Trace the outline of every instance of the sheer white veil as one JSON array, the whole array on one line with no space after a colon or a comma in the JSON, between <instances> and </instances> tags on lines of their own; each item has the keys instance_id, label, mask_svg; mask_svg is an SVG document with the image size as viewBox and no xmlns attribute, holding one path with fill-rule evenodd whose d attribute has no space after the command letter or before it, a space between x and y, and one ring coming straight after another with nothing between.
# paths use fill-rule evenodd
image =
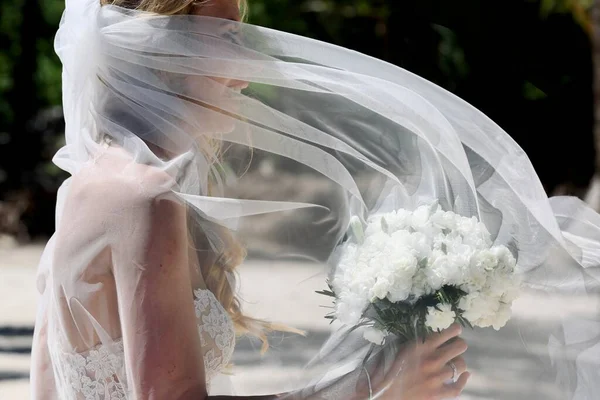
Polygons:
<instances>
[{"instance_id":1,"label":"sheer white veil","mask_svg":"<svg viewBox=\"0 0 600 400\"><path fill-rule=\"evenodd\" d=\"M272 266L269 273L283 283L289 276L285 266L301 261L325 270L336 246L343 241L352 215L364 220L372 214L438 201L444 209L483 220L496 243L508 246L518 260L518 268L531 292L532 307L544 307L546 295L597 298L600 288L600 216L576 198L548 198L526 154L507 133L478 110L447 91L403 69L356 52L303 37L243 23L202 16L162 16L110 6L100 7L98 0L67 0L55 48L63 64L63 91L66 143L53 160L58 166L74 175L96 155L107 139L124 149L135 162L165 170L176 182L170 192L195 211L192 223L205 232L215 252L223 251L216 224L252 242L262 261ZM503 338L511 338L510 345L536 354L540 378L556 386L564 399L592 399L600 394L600 314L566 315L558 322L544 327L510 323ZM307 379L293 387L307 397L316 393L325 398L343 398L359 378L365 356L372 362L386 360L397 350L393 345L374 351L362 337L334 324L320 335L306 337L314 351L305 350ZM299 361L274 349L270 356L282 367ZM297 295L325 304L327 300L308 290ZM494 333L476 333L481 345L494 340ZM322 318L327 310L314 309L314 318ZM532 350L532 343L544 343L544 351Z\"/></svg>"}]
</instances>

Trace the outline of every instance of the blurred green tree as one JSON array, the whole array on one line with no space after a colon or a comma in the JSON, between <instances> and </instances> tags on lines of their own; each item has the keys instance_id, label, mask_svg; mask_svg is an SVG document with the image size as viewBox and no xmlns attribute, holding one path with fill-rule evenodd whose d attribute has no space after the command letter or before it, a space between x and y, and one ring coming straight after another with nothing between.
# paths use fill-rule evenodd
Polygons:
<instances>
[{"instance_id":1,"label":"blurred green tree","mask_svg":"<svg viewBox=\"0 0 600 400\"><path fill-rule=\"evenodd\" d=\"M58 184L64 177L49 161L57 147L62 127L60 108L60 65L53 49L52 42L64 5L62 0L3 0L0 4L0 200L4 206L0 208L0 229L21 235L25 234L24 225L29 233L36 234L38 230L47 231L42 226L53 225L53 200ZM17 226L9 221L14 221L14 213L20 214L18 220L22 222Z\"/></svg>"}]
</instances>

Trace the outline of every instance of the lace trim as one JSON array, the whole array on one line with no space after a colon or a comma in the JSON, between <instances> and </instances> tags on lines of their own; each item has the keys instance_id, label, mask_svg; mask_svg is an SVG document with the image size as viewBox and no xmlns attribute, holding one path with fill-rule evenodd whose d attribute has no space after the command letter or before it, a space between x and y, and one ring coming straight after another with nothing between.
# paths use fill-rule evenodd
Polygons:
<instances>
[{"instance_id":1,"label":"lace trim","mask_svg":"<svg viewBox=\"0 0 600 400\"><path fill-rule=\"evenodd\" d=\"M204 359L205 373L208 379L212 378L220 372L230 361L235 347L235 342L234 325L227 312L216 298L212 292L208 290L199 289L194 291L195 299L196 318L199 320L198 329L204 354ZM208 342L214 343L216 347L209 345Z\"/></svg>"},{"instance_id":2,"label":"lace trim","mask_svg":"<svg viewBox=\"0 0 600 400\"><path fill-rule=\"evenodd\" d=\"M125 395L126 389L119 379L118 376L124 376L124 370L123 343L121 339L117 339L113 344L107 345L99 345L84 353L63 353L65 370L67 382L71 389L76 393L82 395L76 398L82 398L86 400L109 400L126 399Z\"/></svg>"},{"instance_id":3,"label":"lace trim","mask_svg":"<svg viewBox=\"0 0 600 400\"><path fill-rule=\"evenodd\" d=\"M83 353L63 352L64 378L77 399L92 400L127 400L127 393L124 356L124 349L122 339L117 339L111 344L101 344ZM215 376L228 364L232 357L235 345L234 325L227 313L213 294L209 290L199 289L194 291L194 301L198 330L201 341L207 383Z\"/></svg>"}]
</instances>

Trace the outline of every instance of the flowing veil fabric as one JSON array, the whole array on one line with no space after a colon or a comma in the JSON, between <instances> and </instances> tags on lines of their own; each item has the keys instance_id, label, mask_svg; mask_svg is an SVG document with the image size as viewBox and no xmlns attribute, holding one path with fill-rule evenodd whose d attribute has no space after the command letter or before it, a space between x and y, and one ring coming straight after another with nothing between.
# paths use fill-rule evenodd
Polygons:
<instances>
[{"instance_id":1,"label":"flowing veil fabric","mask_svg":"<svg viewBox=\"0 0 600 400\"><path fill-rule=\"evenodd\" d=\"M472 106L443 89L401 68L337 46L248 24L197 16L161 16L109 6L100 7L97 0L67 0L55 48L63 63L63 90L66 144L56 155L54 163L74 176L85 174L109 144L122 150L122 167L115 163L116 175L128 175L139 164L164 172L165 178L144 180L144 191L188 205L190 224L207 238L212 253L226 253L223 229L234 234L248 249L253 273L245 274L246 263L240 266L242 294L252 295L243 278L251 275L265 286L248 299L248 311L309 331L307 336L277 339L255 370L247 365L253 342L241 339L233 357L232 374L211 390L243 394L248 382L263 382L255 371L291 371L276 389L315 398L347 399L372 363L389 364L398 350L394 342L376 349L357 332L336 324L329 325L325 319L327 300L312 291L324 287L336 246L345 239L351 216L364 221L371 215L401 208L411 209L436 200L446 210L483 220L495 243L508 246L518 261L518 269L526 286L531 309L545 309L548 296L597 300L600 289L600 216L575 198L548 198L526 154L500 127ZM501 339L509 349L531 354L537 375L558 399L596 399L600 390L600 315L596 311L584 315L568 314L544 326L512 322L499 333L479 330L468 334L481 349ZM69 298L70 312L93 328L87 333L114 355L117 326L79 306L79 299L95 290L91 283L77 277L77 268L102 253L107 243L101 239L81 240L79 252L66 258L52 255L57 242L70 236L64 230L48 246L40 267L42 300L39 322L47 318L51 368L58 382L64 375L59 354L71 342L61 331L65 312L57 304L58 298ZM67 207L62 200L72 188L68 181L60 192L56 226L63 226ZM136 377L115 372L106 378L118 385ZM269 312L283 301L304 311ZM136 217L124 206L121 217L124 224ZM55 273L59 260L70 273ZM99 206L95 219L108 219ZM123 258L121 268L136 268ZM102 193L89 193L102 203ZM32 380L43 380L34 370ZM134 361L125 357L125 369Z\"/></svg>"}]
</instances>

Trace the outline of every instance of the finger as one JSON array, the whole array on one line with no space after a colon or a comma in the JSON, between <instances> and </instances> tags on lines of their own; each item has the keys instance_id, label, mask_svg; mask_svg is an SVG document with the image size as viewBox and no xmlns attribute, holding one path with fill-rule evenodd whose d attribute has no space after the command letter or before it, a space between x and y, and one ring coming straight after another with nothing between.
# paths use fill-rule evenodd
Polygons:
<instances>
[{"instance_id":1,"label":"finger","mask_svg":"<svg viewBox=\"0 0 600 400\"><path fill-rule=\"evenodd\" d=\"M462 374L467 371L467 366L466 362L462 356L459 356L450 361L450 362L454 364L456 368L459 375Z\"/></svg>"},{"instance_id":2,"label":"finger","mask_svg":"<svg viewBox=\"0 0 600 400\"><path fill-rule=\"evenodd\" d=\"M462 374L467 371L467 366L465 361L463 357L457 357L448 363L443 366L441 371L438 377L441 382L446 382L452 379L452 378L456 378ZM454 376L454 371L449 363L453 363L456 368L456 376Z\"/></svg>"},{"instance_id":3,"label":"finger","mask_svg":"<svg viewBox=\"0 0 600 400\"><path fill-rule=\"evenodd\" d=\"M465 341L461 338L456 338L453 342L446 345L437 349L434 356L439 365L444 365L446 364L455 358L465 353L468 347Z\"/></svg>"},{"instance_id":4,"label":"finger","mask_svg":"<svg viewBox=\"0 0 600 400\"><path fill-rule=\"evenodd\" d=\"M464 372L459 378L456 383L448 385L443 385L440 392L440 398L442 399L451 398L455 398L460 396L466 385L468 381L471 376L471 372Z\"/></svg>"},{"instance_id":5,"label":"finger","mask_svg":"<svg viewBox=\"0 0 600 400\"><path fill-rule=\"evenodd\" d=\"M426 344L434 348L436 348L442 345L452 339L458 336L462 333L462 325L455 323L448 328L438 333L438 332L432 334L426 339Z\"/></svg>"}]
</instances>

